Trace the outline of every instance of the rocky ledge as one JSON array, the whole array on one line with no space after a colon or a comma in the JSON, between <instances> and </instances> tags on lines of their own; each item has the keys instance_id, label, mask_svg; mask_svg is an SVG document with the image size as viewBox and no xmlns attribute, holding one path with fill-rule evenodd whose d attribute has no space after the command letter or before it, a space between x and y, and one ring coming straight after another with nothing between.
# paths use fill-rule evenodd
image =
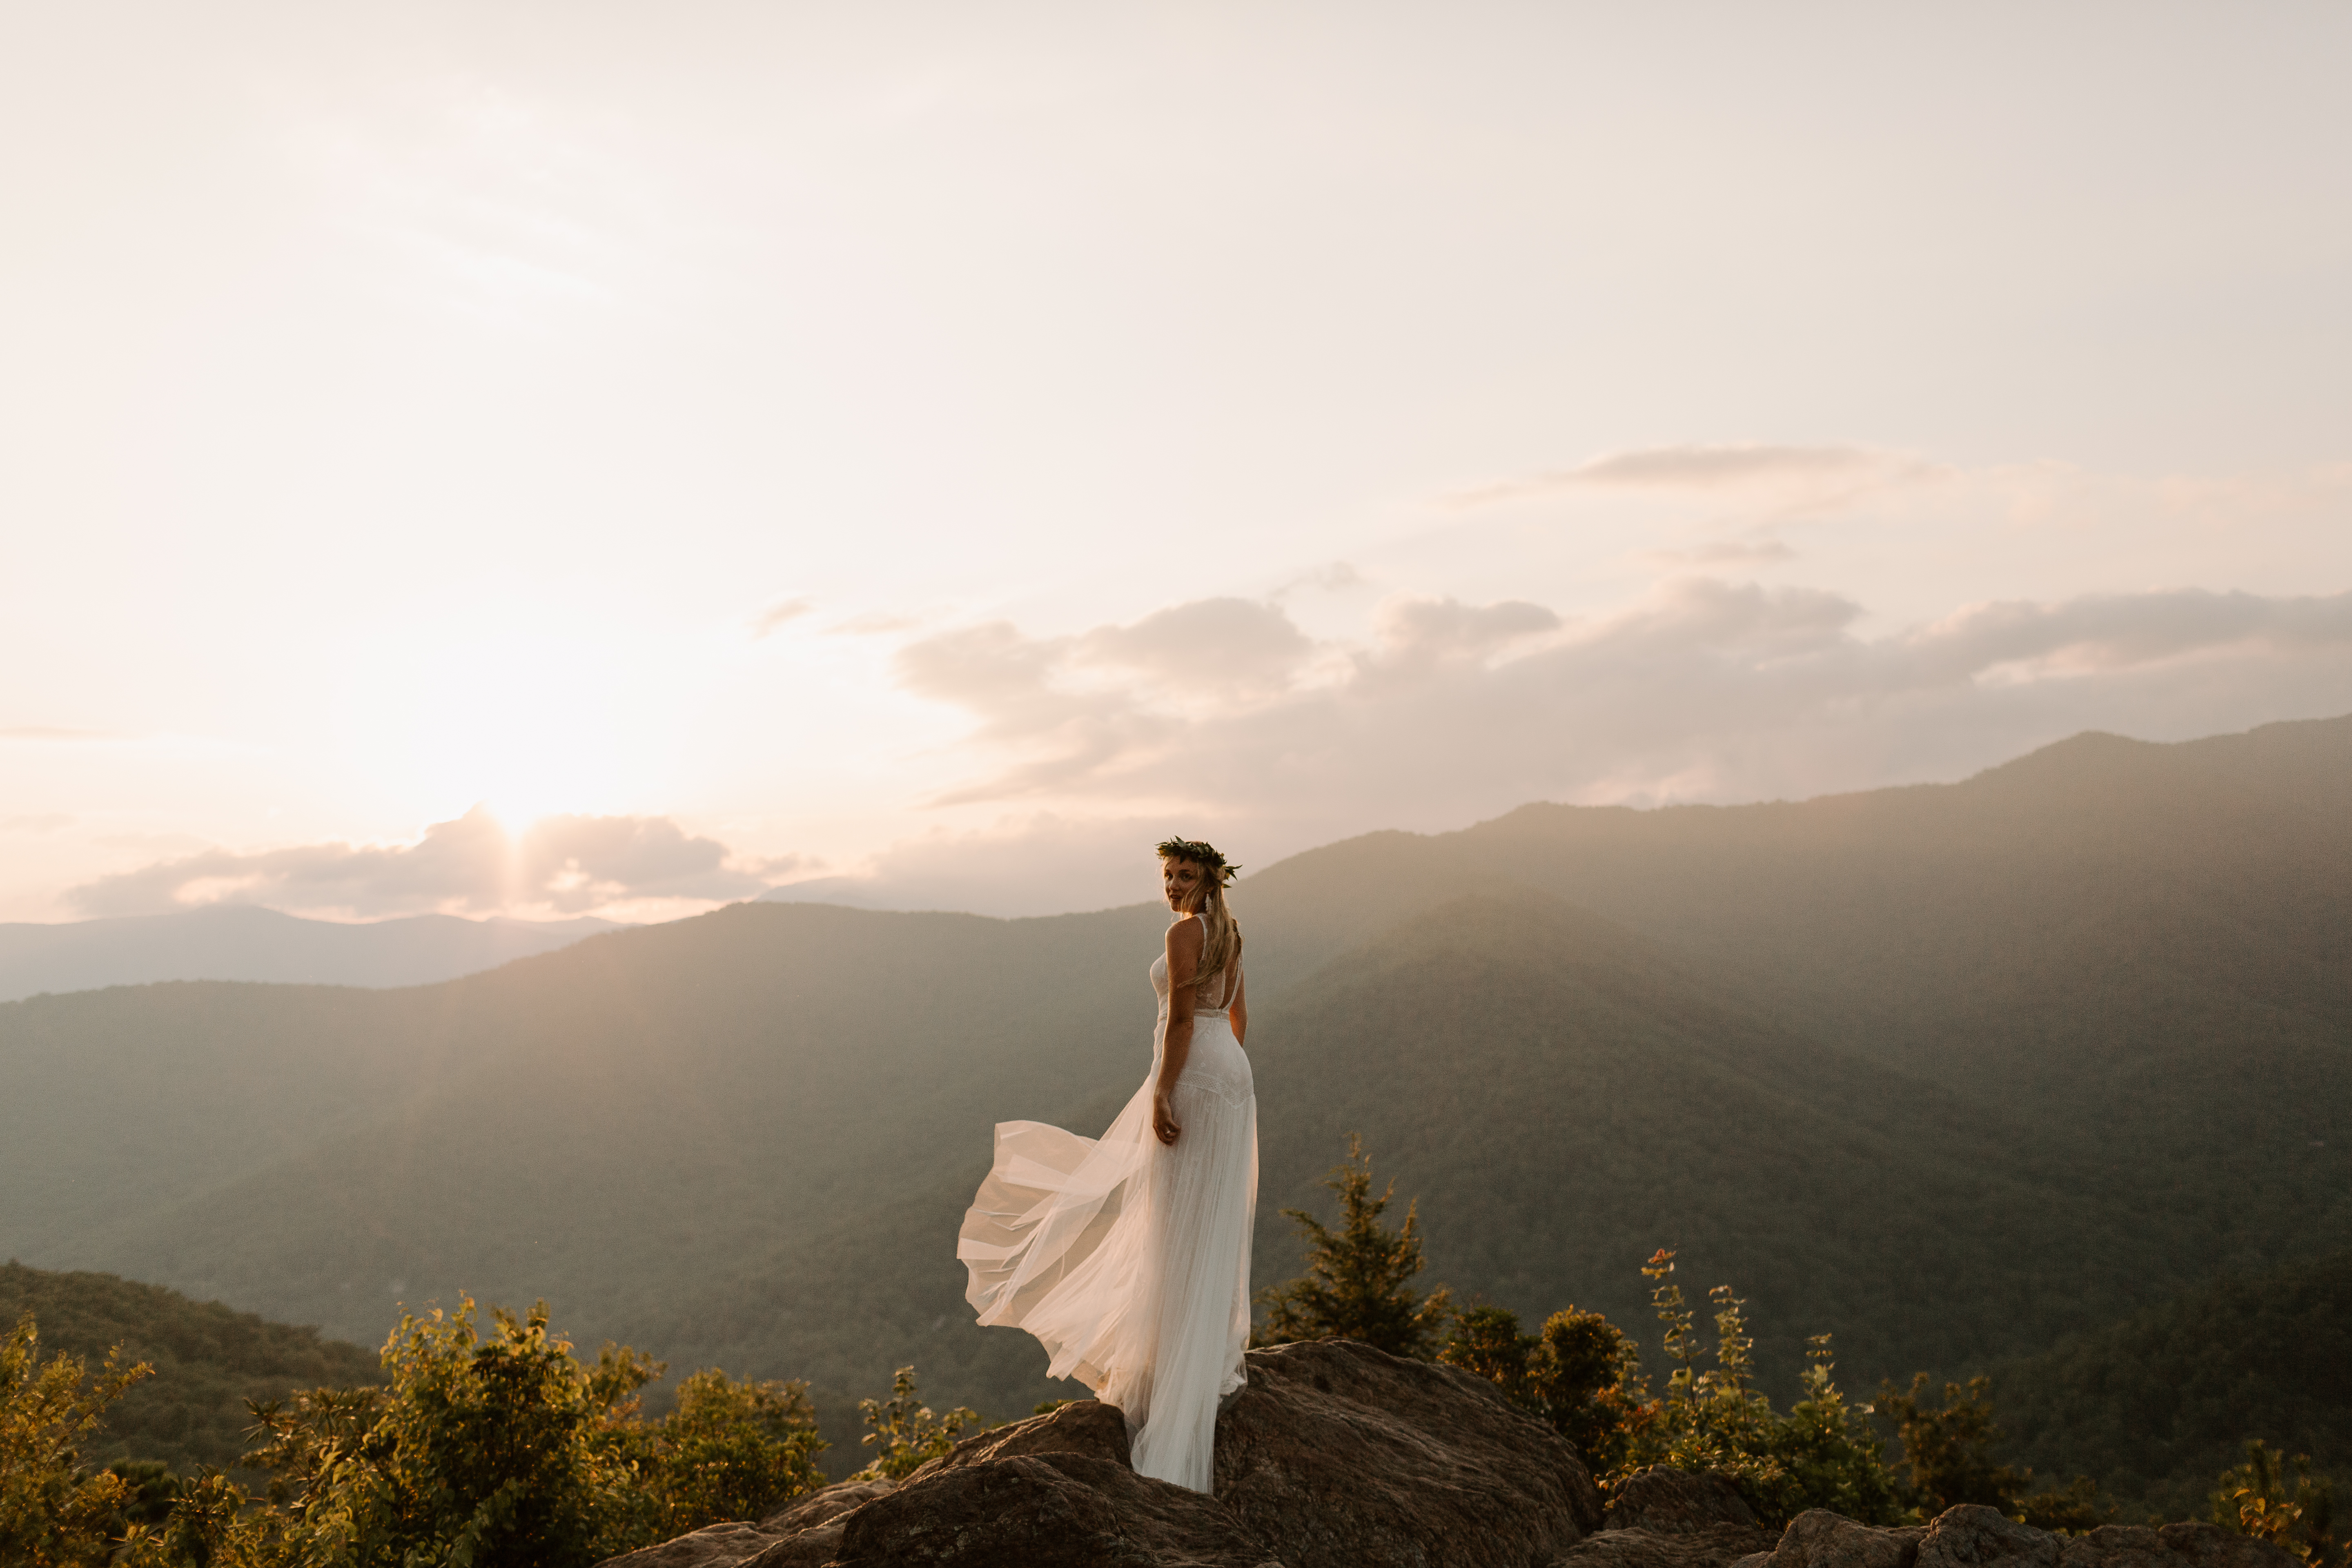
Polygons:
<instances>
[{"instance_id":1,"label":"rocky ledge","mask_svg":"<svg viewBox=\"0 0 2352 1568\"><path fill-rule=\"evenodd\" d=\"M1219 1415L1213 1498L1134 1474L1121 1414L1091 1401L975 1436L898 1483L845 1481L756 1523L719 1524L606 1563L601 1568L1089 1568L1108 1564L1178 1568L2301 1568L2284 1551L2206 1524L2107 1528L2068 1541L2014 1523L1990 1508L1954 1508L1923 1529L1874 1529L1818 1510L1801 1516L1777 1537L1763 1528L1726 1479L1654 1469L1625 1483L1607 1514L1585 1466L1549 1427L1512 1407L1491 1384L1454 1368L1400 1359L1355 1342L1328 1340L1249 1352L1249 1384Z\"/></svg>"}]
</instances>

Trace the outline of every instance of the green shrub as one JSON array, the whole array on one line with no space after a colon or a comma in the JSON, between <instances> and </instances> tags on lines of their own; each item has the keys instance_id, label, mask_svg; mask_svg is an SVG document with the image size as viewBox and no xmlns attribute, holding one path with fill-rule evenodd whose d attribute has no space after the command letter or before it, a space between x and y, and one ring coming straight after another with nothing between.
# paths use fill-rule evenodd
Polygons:
<instances>
[{"instance_id":1,"label":"green shrub","mask_svg":"<svg viewBox=\"0 0 2352 1568\"><path fill-rule=\"evenodd\" d=\"M1496 1383L1510 1401L1549 1423L1598 1476L1622 1465L1636 1406L1620 1388L1620 1374L1631 1344L1601 1314L1570 1306L1549 1317L1538 1334L1520 1333L1516 1315L1497 1306L1479 1306L1458 1314L1438 1359Z\"/></svg>"},{"instance_id":2,"label":"green shrub","mask_svg":"<svg viewBox=\"0 0 2352 1568\"><path fill-rule=\"evenodd\" d=\"M2325 1479L2313 1479L2309 1455L2288 1456L2256 1438L2246 1443L2246 1463L2223 1472L2210 1500L2211 1520L2228 1528L2271 1542L2294 1553L2313 1568L2342 1568L2347 1560L2346 1543L2336 1541L2332 1532L2332 1486Z\"/></svg>"},{"instance_id":3,"label":"green shrub","mask_svg":"<svg viewBox=\"0 0 2352 1568\"><path fill-rule=\"evenodd\" d=\"M122 1476L103 1469L85 1474L80 1466L79 1447L101 1427L107 1406L150 1370L143 1363L124 1368L111 1353L93 1382L82 1358L59 1353L44 1363L39 1358L37 1325L28 1312L0 1344L0 1561L16 1568L70 1568L106 1563L125 1510L134 1500L134 1489Z\"/></svg>"},{"instance_id":4,"label":"green shrub","mask_svg":"<svg viewBox=\"0 0 2352 1568\"><path fill-rule=\"evenodd\" d=\"M660 1521L653 1539L667 1539L718 1521L759 1519L787 1500L824 1484L815 1457L823 1448L804 1383L737 1382L717 1368L693 1373L679 1385L675 1410L647 1432L646 1465Z\"/></svg>"},{"instance_id":5,"label":"green shrub","mask_svg":"<svg viewBox=\"0 0 2352 1568\"><path fill-rule=\"evenodd\" d=\"M940 1416L920 1405L913 1366L898 1367L889 1400L863 1399L858 1403L862 1417L868 1429L861 1443L875 1449L875 1458L853 1479L900 1480L931 1458L942 1457L952 1449L965 1427L981 1424L977 1412L961 1406Z\"/></svg>"},{"instance_id":6,"label":"green shrub","mask_svg":"<svg viewBox=\"0 0 2352 1568\"><path fill-rule=\"evenodd\" d=\"M1392 1353L1424 1360L1434 1359L1451 1312L1450 1292L1442 1286L1422 1299L1410 1285L1423 1267L1416 1206L1411 1204L1402 1226L1391 1231L1379 1219L1392 1198L1393 1181L1379 1199L1370 1198L1371 1167L1358 1135L1350 1134L1349 1159L1327 1176L1324 1184L1340 1196L1343 1221L1336 1232L1302 1210L1283 1210L1307 1237L1307 1274L1284 1286L1265 1289L1255 1300L1267 1311L1265 1328L1255 1339L1260 1344L1338 1337L1359 1340Z\"/></svg>"},{"instance_id":7,"label":"green shrub","mask_svg":"<svg viewBox=\"0 0 2352 1568\"><path fill-rule=\"evenodd\" d=\"M1849 1405L1835 1384L1828 1335L1812 1336L1801 1396L1785 1416L1775 1413L1768 1397L1755 1388L1743 1301L1727 1285L1711 1290L1717 1336L1713 1367L1701 1370L1694 1316L1675 1279L1675 1253L1661 1248L1642 1269L1653 1281L1653 1306L1664 1328L1664 1352L1675 1364L1663 1394L1653 1400L1636 1359L1629 1352L1620 1376L1619 1392L1635 1406L1623 1458L1608 1481L1612 1488L1638 1469L1659 1464L1690 1471L1717 1470L1730 1477L1767 1526L1776 1528L1808 1508L1825 1508L1873 1525L1904 1522L1909 1517L1885 1460L1868 1406Z\"/></svg>"}]
</instances>

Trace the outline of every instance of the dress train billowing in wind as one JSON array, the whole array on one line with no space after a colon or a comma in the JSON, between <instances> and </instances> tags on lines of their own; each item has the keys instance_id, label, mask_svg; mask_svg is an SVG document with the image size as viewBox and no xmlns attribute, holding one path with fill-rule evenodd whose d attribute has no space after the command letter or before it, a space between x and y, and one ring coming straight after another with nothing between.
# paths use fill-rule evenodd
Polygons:
<instances>
[{"instance_id":1,"label":"dress train billowing in wind","mask_svg":"<svg viewBox=\"0 0 2352 1568\"><path fill-rule=\"evenodd\" d=\"M962 1225L957 1255L969 1266L968 1295L982 1324L1024 1328L1046 1346L1052 1376L1076 1378L1126 1415L1135 1470L1203 1492L1212 1490L1214 1424L1219 1399L1242 1386L1249 1321L1248 1265L1256 1190L1255 1104L1249 1060L1233 1032L1228 1008L1241 984L1238 961L1198 988L1191 1049L1171 1097L1180 1133L1173 1146L1160 1144L1152 1130L1153 1094L1171 1015L1166 957L1150 967L1159 1005L1151 1073L1101 1138L1093 1141L1045 1124L1018 1121L996 1125L994 1163Z\"/></svg>"}]
</instances>

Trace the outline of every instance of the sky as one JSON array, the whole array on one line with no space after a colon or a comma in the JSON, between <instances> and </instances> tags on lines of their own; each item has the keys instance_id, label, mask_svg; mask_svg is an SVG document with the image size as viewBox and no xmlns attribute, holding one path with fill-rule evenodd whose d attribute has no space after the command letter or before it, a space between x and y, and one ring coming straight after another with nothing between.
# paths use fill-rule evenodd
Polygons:
<instances>
[{"instance_id":1,"label":"sky","mask_svg":"<svg viewBox=\"0 0 2352 1568\"><path fill-rule=\"evenodd\" d=\"M228 899L346 921L421 912L662 920L758 895L1031 915L1151 898L1159 837L1209 837L1245 868L1367 830L1452 830L1528 802L1736 803L1958 778L2087 728L2166 741L2352 711L2352 10L2325 5L1395 5L114 4L13 7L0 85L0 921L154 914Z\"/></svg>"}]
</instances>

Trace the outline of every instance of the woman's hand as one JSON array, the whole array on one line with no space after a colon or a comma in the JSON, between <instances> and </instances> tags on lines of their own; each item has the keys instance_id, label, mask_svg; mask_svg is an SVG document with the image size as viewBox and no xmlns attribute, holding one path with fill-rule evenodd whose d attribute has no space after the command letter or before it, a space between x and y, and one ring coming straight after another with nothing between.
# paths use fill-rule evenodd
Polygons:
<instances>
[{"instance_id":1,"label":"woman's hand","mask_svg":"<svg viewBox=\"0 0 2352 1568\"><path fill-rule=\"evenodd\" d=\"M1171 1091L1163 1086L1155 1086L1152 1117L1154 1133L1163 1145L1173 1146L1181 1130L1173 1114Z\"/></svg>"}]
</instances>

